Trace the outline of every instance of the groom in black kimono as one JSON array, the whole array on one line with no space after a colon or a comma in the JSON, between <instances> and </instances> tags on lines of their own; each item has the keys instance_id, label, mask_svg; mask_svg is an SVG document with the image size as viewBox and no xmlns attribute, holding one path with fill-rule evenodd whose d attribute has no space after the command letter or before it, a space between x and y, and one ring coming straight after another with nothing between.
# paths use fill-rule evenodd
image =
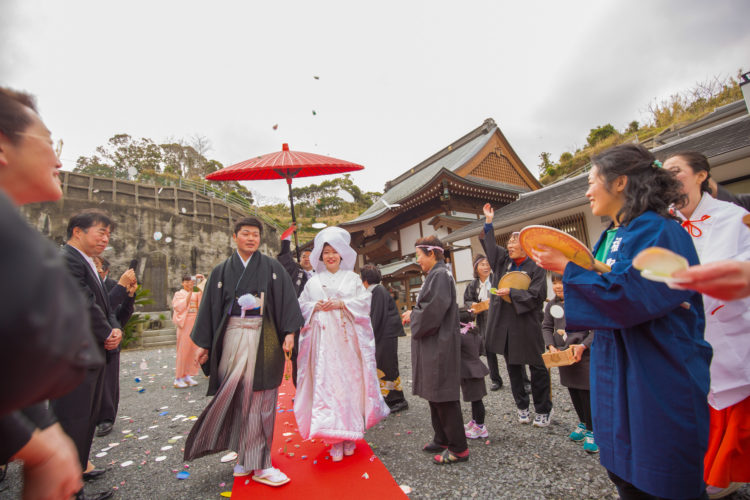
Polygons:
<instances>
[{"instance_id":1,"label":"groom in black kimono","mask_svg":"<svg viewBox=\"0 0 750 500\"><path fill-rule=\"evenodd\" d=\"M293 284L284 267L276 260L259 252L262 224L255 218L246 218L236 222L233 237L238 249L228 259L214 268L206 285L191 338L199 348L198 359L209 378L207 394L215 396L196 422L187 439L184 457L188 460L230 449L239 453L234 472L237 477L253 474L252 480L272 486L279 486L289 481L285 474L271 465L271 451L278 390L284 372L285 352L291 352L294 344L294 334L304 323ZM256 303L250 308L245 301L250 298Z\"/></svg>"}]
</instances>

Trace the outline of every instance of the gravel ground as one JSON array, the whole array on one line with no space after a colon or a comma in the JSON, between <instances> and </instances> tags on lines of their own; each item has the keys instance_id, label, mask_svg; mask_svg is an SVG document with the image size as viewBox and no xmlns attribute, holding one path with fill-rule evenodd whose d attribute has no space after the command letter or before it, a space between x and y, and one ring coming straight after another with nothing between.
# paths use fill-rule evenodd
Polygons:
<instances>
[{"instance_id":1,"label":"gravel ground","mask_svg":"<svg viewBox=\"0 0 750 500\"><path fill-rule=\"evenodd\" d=\"M399 339L399 354L402 377L410 408L394 415L368 432L365 438L399 484L412 487L412 499L475 498L533 499L546 498L617 498L616 492L596 457L586 454L579 445L568 440L567 435L578 422L566 389L560 385L557 370L553 370L552 396L555 412L550 426L543 429L518 424L515 418L515 409L502 360L501 369L506 386L485 398L489 438L470 442L471 457L468 462L449 466L436 466L421 448L432 436L428 404L423 400L411 395L410 358L410 338ZM220 463L220 455L205 457L187 464L182 461L182 444L193 423L189 418L198 415L209 399L205 397L206 381L201 375L197 388L177 390L172 387L176 351L172 348L127 351L122 354L121 377L121 401L118 420L111 435L94 439L91 458L98 467L105 466L109 469L104 478L86 484L86 491L90 493L116 488L115 499L220 499L220 493L231 488L233 463ZM21 478L19 463L9 465L8 475L0 495L2 499L20 498ZM735 500L750 500L750 486L746 486L731 498ZM471 420L470 404L463 403L464 421ZM184 480L176 479L177 471L188 471L191 477ZM119 444L106 451L112 442Z\"/></svg>"}]
</instances>

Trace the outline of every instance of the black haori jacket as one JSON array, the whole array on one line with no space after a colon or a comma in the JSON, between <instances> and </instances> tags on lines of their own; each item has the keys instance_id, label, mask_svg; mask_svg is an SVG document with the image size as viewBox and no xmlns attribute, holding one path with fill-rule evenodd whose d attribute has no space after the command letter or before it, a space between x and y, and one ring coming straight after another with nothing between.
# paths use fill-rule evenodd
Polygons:
<instances>
[{"instance_id":1,"label":"black haori jacket","mask_svg":"<svg viewBox=\"0 0 750 500\"><path fill-rule=\"evenodd\" d=\"M531 258L527 258L520 264L520 271L525 272L532 279L528 290L510 289L510 303L503 301L500 296L491 295L486 328L485 349L489 352L504 355L509 364L525 364L544 367L541 355L545 350L541 327L542 309L547 294L546 271L536 265ZM480 240L493 272L493 286L497 287L499 280L512 268L514 263L505 248L496 244L494 229L488 233L480 232Z\"/></svg>"},{"instance_id":2,"label":"black haori jacket","mask_svg":"<svg viewBox=\"0 0 750 500\"><path fill-rule=\"evenodd\" d=\"M304 322L299 306L295 289L290 277L282 265L276 260L256 252L249 261L246 271L238 255L235 251L228 259L213 269L207 282L191 337L196 345L209 350L209 361L201 367L209 378L207 395L215 395L221 383L218 372L230 306L238 307L235 300L243 294L251 293L257 296L264 292L264 307L262 333L259 343L253 381L253 391L274 389L280 385L283 376L285 360L282 346L285 335L294 332L303 326Z\"/></svg>"}]
</instances>

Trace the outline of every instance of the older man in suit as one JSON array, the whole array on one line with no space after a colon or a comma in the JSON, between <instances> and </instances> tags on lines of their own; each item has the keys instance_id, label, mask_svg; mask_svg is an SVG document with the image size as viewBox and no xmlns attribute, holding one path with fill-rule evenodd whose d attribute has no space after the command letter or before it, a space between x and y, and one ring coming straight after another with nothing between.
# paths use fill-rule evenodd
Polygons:
<instances>
[{"instance_id":1,"label":"older man in suit","mask_svg":"<svg viewBox=\"0 0 750 500\"><path fill-rule=\"evenodd\" d=\"M92 332L102 353L117 348L122 338L121 326L110 303L109 296L97 272L93 257L101 254L107 246L113 224L107 214L99 210L89 209L73 215L69 221L67 229L68 242L63 248L63 258L70 273L78 284L86 299ZM84 479L96 479L105 473L104 469L96 469L89 461L89 454L97 422L97 418L101 403L104 380L104 369L100 367L88 371L82 383L69 394L51 402L52 407L66 433L73 439L77 449L81 465L84 471ZM113 492L109 490L92 496L85 496L82 489L78 494L78 499L101 500L111 497Z\"/></svg>"}]
</instances>

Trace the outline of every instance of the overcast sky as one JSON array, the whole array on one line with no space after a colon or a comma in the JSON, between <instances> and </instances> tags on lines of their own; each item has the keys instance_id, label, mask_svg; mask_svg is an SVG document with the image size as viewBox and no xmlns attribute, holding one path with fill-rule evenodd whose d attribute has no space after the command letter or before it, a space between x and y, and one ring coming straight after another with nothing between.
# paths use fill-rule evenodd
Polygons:
<instances>
[{"instance_id":1,"label":"overcast sky","mask_svg":"<svg viewBox=\"0 0 750 500\"><path fill-rule=\"evenodd\" d=\"M620 130L633 120L645 121L647 104L715 76L734 76L739 68L750 69L750 2L745 0L601 1L389 1L373 2L309 0L247 2L178 0L82 1L0 0L0 84L36 94L42 117L55 135L64 138L63 168L72 169L78 156L90 154L116 132L159 141L201 135L210 139L213 149L206 155L227 165L280 149L284 141L294 150L324 154L363 164L366 168L352 177L365 190L382 190L385 183L492 117L529 169L536 175L540 152L549 151L556 160L560 153L583 145L590 128L610 122ZM251 190L264 196L284 196L287 188L282 180L247 183ZM323 179L310 178L294 182L298 186Z\"/></svg>"}]
</instances>

